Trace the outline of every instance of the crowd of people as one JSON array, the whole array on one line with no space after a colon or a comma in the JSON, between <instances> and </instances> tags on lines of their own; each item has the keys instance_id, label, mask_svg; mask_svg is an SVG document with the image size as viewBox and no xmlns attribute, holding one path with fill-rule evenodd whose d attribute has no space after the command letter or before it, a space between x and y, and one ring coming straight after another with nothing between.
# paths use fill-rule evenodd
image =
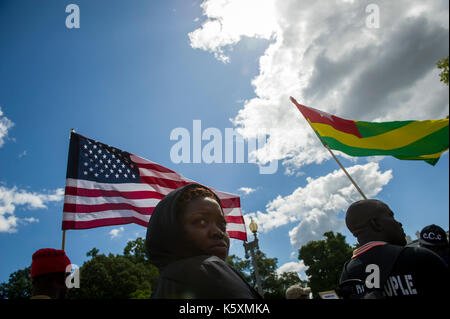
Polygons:
<instances>
[{"instance_id":1,"label":"crowd of people","mask_svg":"<svg viewBox=\"0 0 450 319\"><path fill-rule=\"evenodd\" d=\"M162 199L155 208L147 228L146 249L149 262L159 269L159 278L150 298L157 299L262 299L261 295L232 267L226 263L230 242L226 229L226 221L220 200L214 192L206 187L193 183L172 192ZM353 203L347 210L345 220L347 227L357 239L360 246L354 252L350 260L344 264L337 294L343 299L402 298L427 297L444 297L447 293L448 271L449 247L447 235L443 229L436 225L427 226L420 232L419 247L408 246L402 224L394 218L394 214L387 204L377 200L369 199ZM70 261L64 251L46 248L39 250L32 255L31 275L33 287L32 299L57 299L64 298L67 292L66 279L70 271ZM309 299L311 289L295 285L286 289L286 299Z\"/></svg>"}]
</instances>

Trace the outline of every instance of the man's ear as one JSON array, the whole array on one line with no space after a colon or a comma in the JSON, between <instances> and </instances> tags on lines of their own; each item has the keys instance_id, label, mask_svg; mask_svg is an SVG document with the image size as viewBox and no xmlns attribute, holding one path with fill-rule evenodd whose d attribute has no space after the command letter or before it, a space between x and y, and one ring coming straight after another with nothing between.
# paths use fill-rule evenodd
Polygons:
<instances>
[{"instance_id":1,"label":"man's ear","mask_svg":"<svg viewBox=\"0 0 450 319\"><path fill-rule=\"evenodd\" d=\"M381 232L383 229L381 225L379 223L376 218L371 218L369 221L370 228L374 231L377 232Z\"/></svg>"}]
</instances>

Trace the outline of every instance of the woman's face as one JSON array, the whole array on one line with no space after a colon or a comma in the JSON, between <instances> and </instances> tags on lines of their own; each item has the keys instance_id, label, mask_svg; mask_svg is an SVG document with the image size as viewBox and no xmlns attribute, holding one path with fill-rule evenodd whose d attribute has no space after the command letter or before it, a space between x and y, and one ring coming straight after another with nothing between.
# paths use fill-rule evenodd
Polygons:
<instances>
[{"instance_id":1,"label":"woman's face","mask_svg":"<svg viewBox=\"0 0 450 319\"><path fill-rule=\"evenodd\" d=\"M213 255L218 257L225 261L228 255L229 245L229 237L226 231L226 221L223 215L220 205L214 199L207 197L200 197L189 202L186 206L181 221L185 236L193 245L196 251L188 252L184 252L193 255L204 254Z\"/></svg>"}]
</instances>

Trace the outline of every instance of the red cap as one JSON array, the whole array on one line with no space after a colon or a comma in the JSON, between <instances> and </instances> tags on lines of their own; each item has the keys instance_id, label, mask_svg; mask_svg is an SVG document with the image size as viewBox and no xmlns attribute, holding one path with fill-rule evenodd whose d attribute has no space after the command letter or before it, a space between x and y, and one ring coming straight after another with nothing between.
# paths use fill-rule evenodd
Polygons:
<instances>
[{"instance_id":1,"label":"red cap","mask_svg":"<svg viewBox=\"0 0 450 319\"><path fill-rule=\"evenodd\" d=\"M59 250L48 248L44 248L46 249L41 249L35 252L32 256L31 274L31 278L44 274L59 272L66 272L66 267L71 264L69 259L63 250Z\"/></svg>"}]
</instances>

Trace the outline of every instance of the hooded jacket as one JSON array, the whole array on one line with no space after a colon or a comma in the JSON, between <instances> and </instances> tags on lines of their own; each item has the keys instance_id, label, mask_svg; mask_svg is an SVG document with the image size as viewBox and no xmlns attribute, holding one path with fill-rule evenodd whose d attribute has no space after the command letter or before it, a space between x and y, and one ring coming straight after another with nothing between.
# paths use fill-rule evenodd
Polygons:
<instances>
[{"instance_id":1,"label":"hooded jacket","mask_svg":"<svg viewBox=\"0 0 450 319\"><path fill-rule=\"evenodd\" d=\"M159 270L160 274L158 279L157 286L153 293L151 298L158 299L260 299L261 297L245 280L238 272L218 257L205 255L188 257L179 255L178 250L179 243L186 240L177 222L177 217L179 213L176 208L176 203L183 192L192 187L207 187L197 184L189 184L170 193L160 201L154 210L147 229L146 242L147 255L151 264L155 265ZM217 201L221 203L220 199L216 196Z\"/></svg>"}]
</instances>

